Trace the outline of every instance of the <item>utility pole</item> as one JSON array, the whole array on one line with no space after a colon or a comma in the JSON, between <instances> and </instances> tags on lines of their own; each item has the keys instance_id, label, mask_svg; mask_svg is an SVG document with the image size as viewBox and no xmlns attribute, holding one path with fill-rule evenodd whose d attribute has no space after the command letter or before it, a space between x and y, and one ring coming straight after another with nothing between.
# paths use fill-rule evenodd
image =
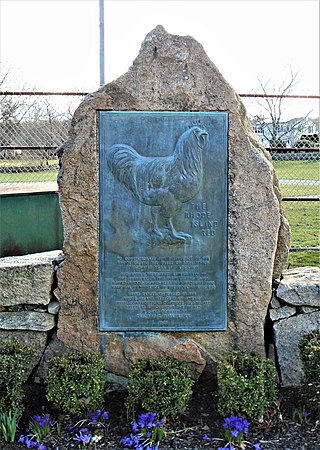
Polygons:
<instances>
[{"instance_id":1,"label":"utility pole","mask_svg":"<svg viewBox=\"0 0 320 450\"><path fill-rule=\"evenodd\" d=\"M105 83L105 60L104 55L105 57L104 42L104 0L99 0L99 18L100 28L99 26L100 32L100 86L103 86Z\"/></svg>"}]
</instances>

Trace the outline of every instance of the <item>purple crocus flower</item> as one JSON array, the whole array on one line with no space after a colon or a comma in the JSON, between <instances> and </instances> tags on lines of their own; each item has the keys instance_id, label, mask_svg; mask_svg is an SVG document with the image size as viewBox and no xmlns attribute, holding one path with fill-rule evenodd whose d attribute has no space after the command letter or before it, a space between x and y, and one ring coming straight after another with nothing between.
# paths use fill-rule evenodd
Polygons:
<instances>
[{"instance_id":1,"label":"purple crocus flower","mask_svg":"<svg viewBox=\"0 0 320 450\"><path fill-rule=\"evenodd\" d=\"M104 420L108 420L109 419L109 415L107 411L104 411L102 414L103 421Z\"/></svg>"},{"instance_id":2,"label":"purple crocus flower","mask_svg":"<svg viewBox=\"0 0 320 450\"><path fill-rule=\"evenodd\" d=\"M124 436L126 437L122 438L121 443L122 444L127 447L131 447L133 445L133 441L130 437Z\"/></svg>"},{"instance_id":3,"label":"purple crocus flower","mask_svg":"<svg viewBox=\"0 0 320 450\"><path fill-rule=\"evenodd\" d=\"M40 444L37 449L38 450L46 450L46 446L42 444Z\"/></svg>"},{"instance_id":4,"label":"purple crocus flower","mask_svg":"<svg viewBox=\"0 0 320 450\"><path fill-rule=\"evenodd\" d=\"M150 428L154 427L155 424L153 423L156 416L156 413L143 413L145 414L141 414L138 419L138 423L141 428L148 427L146 428Z\"/></svg>"},{"instance_id":5,"label":"purple crocus flower","mask_svg":"<svg viewBox=\"0 0 320 450\"><path fill-rule=\"evenodd\" d=\"M31 448L37 446L38 444L38 442L32 441L34 440L27 438L29 437L25 437L25 439L24 443L25 443L27 448Z\"/></svg>"},{"instance_id":6,"label":"purple crocus flower","mask_svg":"<svg viewBox=\"0 0 320 450\"><path fill-rule=\"evenodd\" d=\"M21 443L25 443L25 436L24 435L20 435L18 442Z\"/></svg>"},{"instance_id":7,"label":"purple crocus flower","mask_svg":"<svg viewBox=\"0 0 320 450\"><path fill-rule=\"evenodd\" d=\"M233 430L237 430L239 433L241 432L245 434L249 433L249 427L250 423L245 419L240 417L235 416L231 416L224 419L224 423L223 425L225 429Z\"/></svg>"},{"instance_id":8,"label":"purple crocus flower","mask_svg":"<svg viewBox=\"0 0 320 450\"><path fill-rule=\"evenodd\" d=\"M133 419L132 424L132 431L136 433L136 431L137 433L139 428L137 423L135 419Z\"/></svg>"},{"instance_id":9,"label":"purple crocus flower","mask_svg":"<svg viewBox=\"0 0 320 450\"><path fill-rule=\"evenodd\" d=\"M83 434L83 430L80 430L79 433L79 435L75 435L77 436L73 438L73 440L84 443L85 444L89 444L92 437L92 434Z\"/></svg>"},{"instance_id":10,"label":"purple crocus flower","mask_svg":"<svg viewBox=\"0 0 320 450\"><path fill-rule=\"evenodd\" d=\"M235 430L231 430L231 437L235 437L234 438L238 436L239 435L239 431L234 429Z\"/></svg>"},{"instance_id":11,"label":"purple crocus flower","mask_svg":"<svg viewBox=\"0 0 320 450\"><path fill-rule=\"evenodd\" d=\"M254 450L261 450L260 443L255 443L257 444L252 444L254 448Z\"/></svg>"}]
</instances>

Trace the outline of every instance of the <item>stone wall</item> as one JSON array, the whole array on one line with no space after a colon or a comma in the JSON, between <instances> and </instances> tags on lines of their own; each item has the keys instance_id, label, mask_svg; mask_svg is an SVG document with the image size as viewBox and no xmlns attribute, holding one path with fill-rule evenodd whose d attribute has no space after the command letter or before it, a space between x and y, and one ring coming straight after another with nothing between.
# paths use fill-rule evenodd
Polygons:
<instances>
[{"instance_id":1,"label":"stone wall","mask_svg":"<svg viewBox=\"0 0 320 450\"><path fill-rule=\"evenodd\" d=\"M220 357L233 350L241 349L265 353L264 326L272 290L272 280L280 275L283 265L287 258L289 246L289 227L283 215L278 182L268 153L256 138L239 97L206 55L201 45L192 38L170 35L159 25L145 37L139 54L126 74L85 98L74 115L68 140L60 150L61 166L59 177L59 187L64 229L64 250L65 260L58 274L61 307L58 334L58 340L67 347L85 351L100 351L106 356L106 368L119 375L128 375L132 361L143 356L172 354L178 358L187 359L200 373L206 363L213 369ZM228 214L229 230L228 255L229 264L228 279L228 329L224 332L205 332L121 333L111 332L99 333L98 329L99 191L98 171L97 114L98 110L173 111L223 111L229 113L229 210Z\"/></svg>"},{"instance_id":2,"label":"stone wall","mask_svg":"<svg viewBox=\"0 0 320 450\"><path fill-rule=\"evenodd\" d=\"M302 374L302 365L298 345L304 335L310 333L311 331L320 329L320 269L317 267L302 267L304 268L292 269L283 271L283 276L273 297L270 306L270 316L273 326L274 340L281 381L284 386L297 385L300 383Z\"/></svg>"},{"instance_id":3,"label":"stone wall","mask_svg":"<svg viewBox=\"0 0 320 450\"><path fill-rule=\"evenodd\" d=\"M24 344L31 347L34 351L34 357L28 375L39 362L44 352L57 323L57 317L60 307L59 302L53 297L53 290L56 285L55 269L62 258L62 251L54 251L15 257L0 258L0 341L15 339Z\"/></svg>"}]
</instances>

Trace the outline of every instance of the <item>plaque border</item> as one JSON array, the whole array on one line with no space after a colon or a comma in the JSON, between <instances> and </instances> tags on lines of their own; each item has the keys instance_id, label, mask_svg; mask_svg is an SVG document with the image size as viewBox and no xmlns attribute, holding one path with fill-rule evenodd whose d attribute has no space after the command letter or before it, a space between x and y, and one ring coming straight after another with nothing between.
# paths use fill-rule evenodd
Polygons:
<instances>
[{"instance_id":1,"label":"plaque border","mask_svg":"<svg viewBox=\"0 0 320 450\"><path fill-rule=\"evenodd\" d=\"M98 126L97 131L98 170L99 188L98 198L99 210L99 222L98 238L99 242L98 261L99 265L98 276L98 330L100 333L107 332L197 332L203 332L226 331L228 323L228 207L229 199L228 191L229 151L228 147L229 141L228 137L229 119L229 113L222 111L208 111L204 112L194 111L125 111L99 110L97 113L97 122ZM225 206L226 210L225 231L225 254L223 259L224 265L223 271L225 275L224 297L221 303L223 308L223 317L220 326L211 327L205 326L190 327L158 326L147 327L145 326L110 326L106 325L101 313L100 313L102 305L101 297L104 295L103 285L100 283L101 275L102 258L104 254L101 243L101 209L102 195L100 195L101 178L101 166L100 162L101 148L104 140L102 136L101 124L103 115L118 115L128 114L132 115L151 114L171 114L176 116L193 115L202 116L219 115L225 118L225 140L226 162L226 197Z\"/></svg>"}]
</instances>

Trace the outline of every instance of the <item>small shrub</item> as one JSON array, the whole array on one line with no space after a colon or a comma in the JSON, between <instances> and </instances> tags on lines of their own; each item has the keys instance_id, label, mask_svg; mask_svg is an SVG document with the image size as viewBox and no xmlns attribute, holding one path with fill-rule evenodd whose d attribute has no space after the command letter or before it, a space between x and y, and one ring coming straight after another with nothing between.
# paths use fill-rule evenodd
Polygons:
<instances>
[{"instance_id":1,"label":"small shrub","mask_svg":"<svg viewBox=\"0 0 320 450\"><path fill-rule=\"evenodd\" d=\"M320 330L314 330L303 337L299 344L299 348L303 367L304 375L302 380L304 387L303 391L309 407L313 410L320 410L319 406L320 398Z\"/></svg>"},{"instance_id":2,"label":"small shrub","mask_svg":"<svg viewBox=\"0 0 320 450\"><path fill-rule=\"evenodd\" d=\"M46 395L48 400L53 402L56 407L66 413L74 415L98 409L103 407L105 383L105 373L103 357L98 354L72 352L59 357L54 357L50 360L49 365L47 381L47 391Z\"/></svg>"},{"instance_id":3,"label":"small shrub","mask_svg":"<svg viewBox=\"0 0 320 450\"><path fill-rule=\"evenodd\" d=\"M238 414L245 415L250 419L258 419L263 416L267 407L270 406L277 397L277 389L275 369L271 362L263 358L258 354L252 353L248 355L241 351L232 354L219 362L218 367L218 388L219 404L218 408L220 413L225 416Z\"/></svg>"},{"instance_id":4,"label":"small shrub","mask_svg":"<svg viewBox=\"0 0 320 450\"><path fill-rule=\"evenodd\" d=\"M135 408L141 408L147 412L152 411L161 417L171 416L175 416L183 412L186 408L191 397L193 381L190 375L187 364L183 361L179 361L172 358L157 359L153 358L147 358L133 364L128 383L128 391L127 406L130 412L133 413Z\"/></svg>"},{"instance_id":5,"label":"small shrub","mask_svg":"<svg viewBox=\"0 0 320 450\"><path fill-rule=\"evenodd\" d=\"M0 344L0 413L7 413L9 410L14 411L17 416L21 415L23 408L23 397L24 399L23 385L26 380L26 372L31 362L34 352L28 347L19 343L18 341L14 340L10 341L5 341Z\"/></svg>"}]
</instances>

